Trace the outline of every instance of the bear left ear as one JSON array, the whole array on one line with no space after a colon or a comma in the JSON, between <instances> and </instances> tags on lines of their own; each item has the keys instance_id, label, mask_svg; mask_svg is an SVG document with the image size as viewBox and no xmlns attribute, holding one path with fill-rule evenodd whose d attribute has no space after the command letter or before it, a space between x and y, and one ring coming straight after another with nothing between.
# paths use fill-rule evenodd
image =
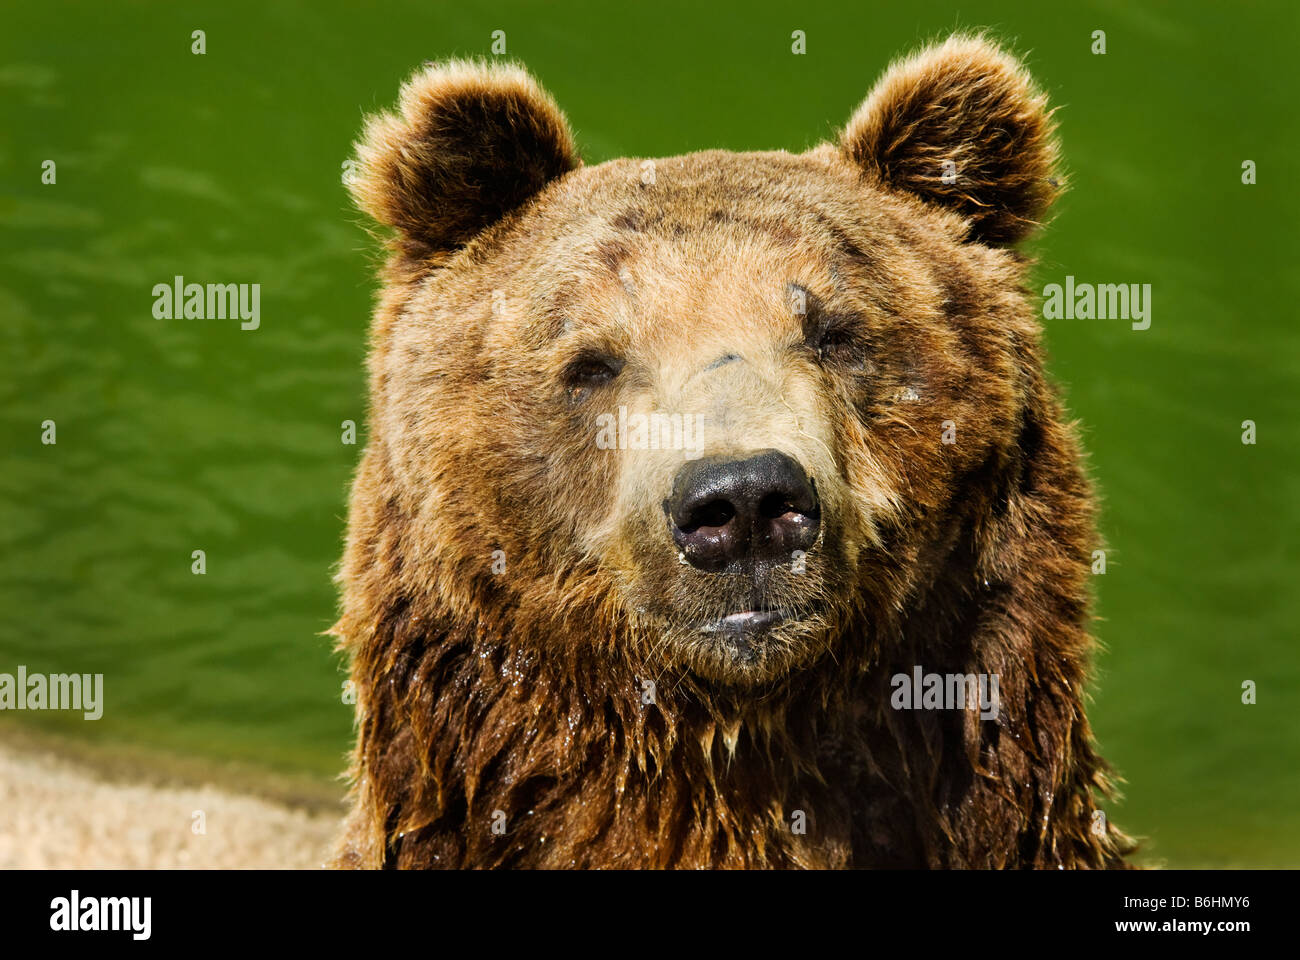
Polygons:
<instances>
[{"instance_id":1,"label":"bear left ear","mask_svg":"<svg viewBox=\"0 0 1300 960\"><path fill-rule=\"evenodd\" d=\"M850 119L840 136L841 150L887 188L904 191L962 214L971 222L971 238L994 246L1017 243L1033 230L1063 187L1055 173L1058 157L1055 128L1045 100L1019 62L981 37L954 36L891 66Z\"/></svg>"},{"instance_id":2,"label":"bear left ear","mask_svg":"<svg viewBox=\"0 0 1300 960\"><path fill-rule=\"evenodd\" d=\"M348 184L357 205L383 224L398 230L400 250L417 259L459 247L541 191L548 183L581 164L566 118L551 98L523 68L455 60L429 66L415 74L401 89L399 113L383 113L369 119L357 150L360 167Z\"/></svg>"}]
</instances>

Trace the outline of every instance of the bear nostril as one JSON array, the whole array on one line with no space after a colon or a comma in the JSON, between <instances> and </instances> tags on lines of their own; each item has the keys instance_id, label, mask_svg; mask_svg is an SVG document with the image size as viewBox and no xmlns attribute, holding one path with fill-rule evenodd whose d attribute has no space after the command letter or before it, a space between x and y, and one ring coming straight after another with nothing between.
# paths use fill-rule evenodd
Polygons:
<instances>
[{"instance_id":1,"label":"bear nostril","mask_svg":"<svg viewBox=\"0 0 1300 960\"><path fill-rule=\"evenodd\" d=\"M692 511L689 521L680 528L686 533L693 532L701 527L724 527L736 516L736 511L732 504L724 500L713 500Z\"/></svg>"},{"instance_id":2,"label":"bear nostril","mask_svg":"<svg viewBox=\"0 0 1300 960\"><path fill-rule=\"evenodd\" d=\"M782 493L775 493L767 496L760 502L758 512L760 517L767 519L777 519L791 513L802 513L794 505L788 496Z\"/></svg>"}]
</instances>

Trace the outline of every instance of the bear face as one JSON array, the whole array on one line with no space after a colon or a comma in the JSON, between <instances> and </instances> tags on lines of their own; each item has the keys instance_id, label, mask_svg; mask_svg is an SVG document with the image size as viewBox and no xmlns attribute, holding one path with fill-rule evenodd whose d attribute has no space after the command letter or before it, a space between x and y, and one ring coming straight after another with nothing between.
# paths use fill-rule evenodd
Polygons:
<instances>
[{"instance_id":1,"label":"bear face","mask_svg":"<svg viewBox=\"0 0 1300 960\"><path fill-rule=\"evenodd\" d=\"M400 113L372 119L359 150L363 170L352 187L361 206L396 231L371 344L372 436L354 489L341 634L359 687L358 798L351 829L352 862L605 864L1016 862L1028 848L1017 836L1064 789L1070 842L1048 845L1055 862L1100 864L1117 855L1118 833L1086 834L1092 787L1105 785L1078 707L1088 644L1082 625L1092 508L1073 442L1043 376L1023 257L1008 248L1035 227L1059 189L1051 117L1019 65L981 39L956 38L891 68L838 138L802 154L713 152L582 166L561 112L522 70L457 63L421 71L403 90ZM886 714L893 670L939 663L1003 673L1004 737L966 716L903 722ZM976 773L993 769L1033 786L1020 811L978 814L968 828L972 850L938 851L934 837L952 833ZM465 821L480 796L549 811L555 822L490 854ZM572 822L602 816L573 778L609 783L620 807L684 833L670 844ZM952 740L940 761L953 782L945 796L906 796L907 741ZM773 812L818 780L820 843L773 836ZM1060 749L1035 779L1024 751L1042 709L1053 717ZM676 763L686 785L657 808L639 779ZM529 859L566 824L570 839L600 835L567 860ZM750 759L729 785L713 768L715 750ZM597 756L575 728L589 723L617 749ZM650 712L638 698L647 678L670 691ZM713 806L719 822L701 827L698 811Z\"/></svg>"}]
</instances>

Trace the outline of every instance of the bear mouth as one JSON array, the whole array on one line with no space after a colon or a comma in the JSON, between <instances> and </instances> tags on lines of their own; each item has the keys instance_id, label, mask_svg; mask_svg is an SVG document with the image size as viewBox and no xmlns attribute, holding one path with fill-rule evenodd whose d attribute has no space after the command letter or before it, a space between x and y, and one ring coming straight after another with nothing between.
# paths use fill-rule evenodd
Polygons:
<instances>
[{"instance_id":1,"label":"bear mouth","mask_svg":"<svg viewBox=\"0 0 1300 960\"><path fill-rule=\"evenodd\" d=\"M700 625L695 628L701 639L713 649L715 656L721 656L734 667L750 669L767 659L775 630L792 618L788 611L772 608L759 607L735 612Z\"/></svg>"},{"instance_id":2,"label":"bear mouth","mask_svg":"<svg viewBox=\"0 0 1300 960\"><path fill-rule=\"evenodd\" d=\"M675 576L665 585L634 581L627 599L637 620L636 633L645 641L645 654L652 659L685 669L708 681L748 684L774 679L810 662L830 644L829 634L835 627L835 600L840 596L837 583L826 583L814 573L800 580L779 569L766 568L749 575Z\"/></svg>"},{"instance_id":3,"label":"bear mouth","mask_svg":"<svg viewBox=\"0 0 1300 960\"><path fill-rule=\"evenodd\" d=\"M699 632L707 634L731 634L747 637L759 635L785 621L789 615L783 610L761 608L733 613L698 626Z\"/></svg>"},{"instance_id":4,"label":"bear mouth","mask_svg":"<svg viewBox=\"0 0 1300 960\"><path fill-rule=\"evenodd\" d=\"M827 622L826 612L816 607L784 603L774 603L751 597L718 604L689 618L664 609L654 612L642 608L640 613L649 615L654 644L652 656L664 656L707 682L747 685L777 678L808 660L817 649L825 646L820 634Z\"/></svg>"}]
</instances>

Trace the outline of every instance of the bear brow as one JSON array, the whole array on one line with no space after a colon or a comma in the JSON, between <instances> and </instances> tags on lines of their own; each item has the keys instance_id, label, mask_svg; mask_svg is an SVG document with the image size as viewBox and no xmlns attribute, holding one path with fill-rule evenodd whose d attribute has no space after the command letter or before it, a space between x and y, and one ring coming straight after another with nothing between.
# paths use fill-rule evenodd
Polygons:
<instances>
[{"instance_id":1,"label":"bear brow","mask_svg":"<svg viewBox=\"0 0 1300 960\"><path fill-rule=\"evenodd\" d=\"M521 335L525 346L534 350L541 349L563 336L571 325L565 310L556 307L549 307L534 323L528 324Z\"/></svg>"},{"instance_id":2,"label":"bear brow","mask_svg":"<svg viewBox=\"0 0 1300 960\"><path fill-rule=\"evenodd\" d=\"M790 282L785 286L789 304L793 313L801 318L801 322L805 330L817 329L824 325L827 314L825 307L820 297L806 286L797 282Z\"/></svg>"},{"instance_id":3,"label":"bear brow","mask_svg":"<svg viewBox=\"0 0 1300 960\"><path fill-rule=\"evenodd\" d=\"M569 332L573 328L572 311L575 300L574 287L571 283L560 283L549 296L540 297L535 303L537 308L536 318L524 325L521 335L522 343L526 349L537 350L543 349Z\"/></svg>"},{"instance_id":4,"label":"bear brow","mask_svg":"<svg viewBox=\"0 0 1300 960\"><path fill-rule=\"evenodd\" d=\"M829 330L841 328L857 328L865 319L859 311L836 304L828 303L804 285L796 282L790 282L786 287L791 306L796 315L800 315L798 307L802 307L801 321L804 335L808 337L824 335Z\"/></svg>"},{"instance_id":5,"label":"bear brow","mask_svg":"<svg viewBox=\"0 0 1300 960\"><path fill-rule=\"evenodd\" d=\"M817 212L815 216L817 224L825 230L834 246L851 262L869 268L874 268L878 266L878 258L869 251L865 249L839 224L824 214Z\"/></svg>"},{"instance_id":6,"label":"bear brow","mask_svg":"<svg viewBox=\"0 0 1300 960\"><path fill-rule=\"evenodd\" d=\"M601 241L592 252L593 258L612 272L617 273L623 261L631 254L631 250L626 243L616 239Z\"/></svg>"}]
</instances>

